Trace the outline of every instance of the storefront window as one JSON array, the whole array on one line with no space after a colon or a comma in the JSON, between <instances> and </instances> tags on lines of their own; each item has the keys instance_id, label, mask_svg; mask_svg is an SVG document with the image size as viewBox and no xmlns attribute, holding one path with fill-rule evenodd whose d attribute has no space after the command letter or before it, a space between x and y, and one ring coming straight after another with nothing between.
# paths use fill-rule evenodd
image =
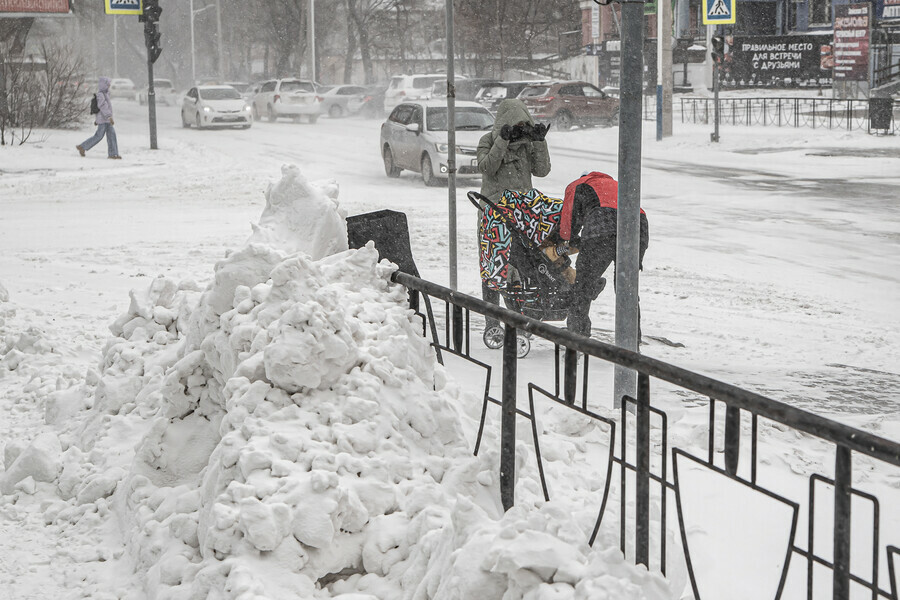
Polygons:
<instances>
[{"instance_id":1,"label":"storefront window","mask_svg":"<svg viewBox=\"0 0 900 600\"><path fill-rule=\"evenodd\" d=\"M831 0L810 0L810 17L809 21L811 26L832 26L832 4Z\"/></svg>"}]
</instances>

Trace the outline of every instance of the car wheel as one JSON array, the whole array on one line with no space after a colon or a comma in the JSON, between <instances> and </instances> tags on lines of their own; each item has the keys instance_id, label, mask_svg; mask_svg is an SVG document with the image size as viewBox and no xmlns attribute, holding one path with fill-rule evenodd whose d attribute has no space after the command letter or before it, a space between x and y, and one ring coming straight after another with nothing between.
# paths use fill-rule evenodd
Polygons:
<instances>
[{"instance_id":1,"label":"car wheel","mask_svg":"<svg viewBox=\"0 0 900 600\"><path fill-rule=\"evenodd\" d=\"M329 110L329 116L332 118L339 118L343 116L343 109L338 105L333 105Z\"/></svg>"},{"instance_id":2,"label":"car wheel","mask_svg":"<svg viewBox=\"0 0 900 600\"><path fill-rule=\"evenodd\" d=\"M268 105L267 110L267 117L269 121L270 122L274 122L277 120L277 116L272 107Z\"/></svg>"},{"instance_id":3,"label":"car wheel","mask_svg":"<svg viewBox=\"0 0 900 600\"><path fill-rule=\"evenodd\" d=\"M248 130L246 129L250 129L251 125L249 124L242 126L241 129Z\"/></svg>"},{"instance_id":4,"label":"car wheel","mask_svg":"<svg viewBox=\"0 0 900 600\"><path fill-rule=\"evenodd\" d=\"M569 130L575 125L574 120L569 112L565 111L561 111L557 113L555 119L556 129L564 131Z\"/></svg>"},{"instance_id":5,"label":"car wheel","mask_svg":"<svg viewBox=\"0 0 900 600\"><path fill-rule=\"evenodd\" d=\"M400 168L395 166L392 152L389 146L385 146L383 152L383 157L385 172L388 177L395 178L399 177L401 170Z\"/></svg>"},{"instance_id":6,"label":"car wheel","mask_svg":"<svg viewBox=\"0 0 900 600\"><path fill-rule=\"evenodd\" d=\"M317 122L318 116L319 115L309 115L308 118L310 124L314 124Z\"/></svg>"},{"instance_id":7,"label":"car wheel","mask_svg":"<svg viewBox=\"0 0 900 600\"><path fill-rule=\"evenodd\" d=\"M198 112L195 117L195 122L196 126L199 130L203 128L201 120L200 113Z\"/></svg>"},{"instance_id":8,"label":"car wheel","mask_svg":"<svg viewBox=\"0 0 900 600\"><path fill-rule=\"evenodd\" d=\"M422 158L421 167L422 179L426 186L433 187L439 185L439 180L435 177L431 160L427 154L424 154Z\"/></svg>"}]
</instances>

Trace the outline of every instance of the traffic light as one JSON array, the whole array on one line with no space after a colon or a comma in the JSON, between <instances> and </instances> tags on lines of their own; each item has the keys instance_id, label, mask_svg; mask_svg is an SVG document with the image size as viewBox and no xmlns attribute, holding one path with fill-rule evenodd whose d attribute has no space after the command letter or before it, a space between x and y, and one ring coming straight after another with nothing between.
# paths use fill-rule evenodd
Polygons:
<instances>
[{"instance_id":1,"label":"traffic light","mask_svg":"<svg viewBox=\"0 0 900 600\"><path fill-rule=\"evenodd\" d=\"M143 12L139 17L139 21L144 22L154 23L158 22L162 11L162 9L159 4L159 0L143 0Z\"/></svg>"},{"instance_id":2,"label":"traffic light","mask_svg":"<svg viewBox=\"0 0 900 600\"><path fill-rule=\"evenodd\" d=\"M724 60L725 51L724 46L724 37L721 35L714 35L711 39L711 53L714 63L721 64Z\"/></svg>"},{"instance_id":3,"label":"traffic light","mask_svg":"<svg viewBox=\"0 0 900 600\"><path fill-rule=\"evenodd\" d=\"M157 23L147 21L149 22L145 22L145 42L148 52L148 58L151 63L155 63L159 56L162 50L160 42L160 34Z\"/></svg>"}]
</instances>

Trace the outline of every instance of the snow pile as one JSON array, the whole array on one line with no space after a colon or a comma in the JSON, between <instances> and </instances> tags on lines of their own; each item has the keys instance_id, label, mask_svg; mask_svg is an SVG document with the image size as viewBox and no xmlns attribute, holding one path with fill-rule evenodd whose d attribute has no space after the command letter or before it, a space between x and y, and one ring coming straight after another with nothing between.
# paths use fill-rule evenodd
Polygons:
<instances>
[{"instance_id":1,"label":"snow pile","mask_svg":"<svg viewBox=\"0 0 900 600\"><path fill-rule=\"evenodd\" d=\"M2 282L0 282L0 302L8 302L9 300L9 292L4 286Z\"/></svg>"},{"instance_id":2,"label":"snow pile","mask_svg":"<svg viewBox=\"0 0 900 600\"><path fill-rule=\"evenodd\" d=\"M499 504L496 456L487 451L474 458L462 432L466 417L458 409L466 401L436 363L418 318L408 309L406 290L389 282L392 265L379 263L374 246L346 251L346 233L333 184L308 184L295 167L286 167L282 181L268 190L266 211L246 246L216 264L214 281L201 294L193 284L157 279L144 293L132 293L129 310L113 323L100 370L46 414L66 432L38 437L30 446L10 450L2 491L7 495L25 480L55 482L61 500L47 505L45 521L78 523L91 516L115 514L123 532L131 565L149 599L226 598L240 599L338 597L354 600L383 598L500 599L673 598L664 579L628 564L605 532L591 550L585 525L574 520L577 507L526 500L504 515ZM89 411L70 412L86 403Z\"/></svg>"}]
</instances>

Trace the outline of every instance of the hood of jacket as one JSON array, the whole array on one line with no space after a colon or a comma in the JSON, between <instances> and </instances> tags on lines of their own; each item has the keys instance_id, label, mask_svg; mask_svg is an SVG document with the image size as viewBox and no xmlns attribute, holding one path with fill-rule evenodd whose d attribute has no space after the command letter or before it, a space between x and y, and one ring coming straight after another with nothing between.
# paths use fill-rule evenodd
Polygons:
<instances>
[{"instance_id":1,"label":"hood of jacket","mask_svg":"<svg viewBox=\"0 0 900 600\"><path fill-rule=\"evenodd\" d=\"M102 93L108 93L111 83L111 79L108 77L100 76L98 82L98 91Z\"/></svg>"},{"instance_id":2,"label":"hood of jacket","mask_svg":"<svg viewBox=\"0 0 900 600\"><path fill-rule=\"evenodd\" d=\"M521 122L524 122L534 126L534 121L524 102L518 99L505 99L499 104L496 115L492 133L496 137L498 137L503 126L508 125L511 127Z\"/></svg>"}]
</instances>

